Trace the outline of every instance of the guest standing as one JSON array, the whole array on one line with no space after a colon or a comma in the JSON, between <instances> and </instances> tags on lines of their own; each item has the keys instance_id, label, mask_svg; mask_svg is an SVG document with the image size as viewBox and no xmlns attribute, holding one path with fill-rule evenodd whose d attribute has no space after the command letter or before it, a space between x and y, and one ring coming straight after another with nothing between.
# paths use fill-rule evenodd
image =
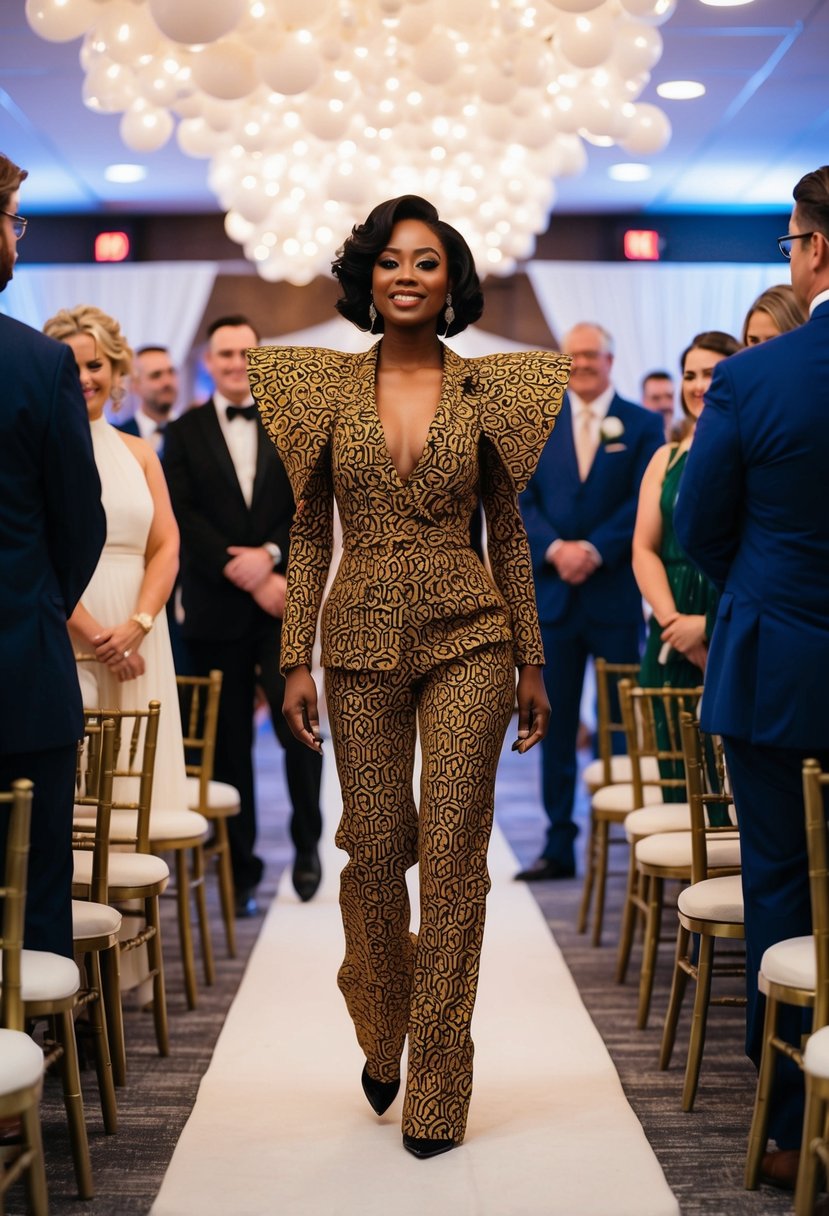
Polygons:
<instances>
[{"instance_id":1,"label":"guest standing","mask_svg":"<svg viewBox=\"0 0 829 1216\"><path fill-rule=\"evenodd\" d=\"M807 317L790 284L783 284L767 289L757 298L747 312L743 329L742 341L745 346L757 345L780 335L803 324Z\"/></svg>"},{"instance_id":2,"label":"guest standing","mask_svg":"<svg viewBox=\"0 0 829 1216\"><path fill-rule=\"evenodd\" d=\"M26 778L34 782L24 946L72 957L72 829L76 747L83 730L81 696L66 623L95 567L105 538L105 521L86 412L71 351L26 326L0 314L0 366L4 370L0 404L0 696L0 786L7 788L15 779ZM0 154L0 291L12 279L17 244L25 234L27 221L19 216L19 186L28 174ZM0 834L0 875L5 872L5 826Z\"/></svg>"},{"instance_id":3,"label":"guest standing","mask_svg":"<svg viewBox=\"0 0 829 1216\"><path fill-rule=\"evenodd\" d=\"M123 423L120 428L123 432L139 436L148 442L162 460L166 427L172 418L179 391L178 375L166 346L146 345L135 352L131 387L140 400L134 416Z\"/></svg>"},{"instance_id":4,"label":"guest standing","mask_svg":"<svg viewBox=\"0 0 829 1216\"><path fill-rule=\"evenodd\" d=\"M209 326L206 365L216 387L212 399L173 422L166 433L164 466L182 535L182 633L194 674L206 675L214 667L224 672L213 775L239 790L241 812L227 820L238 916L247 917L257 913L256 891L265 867L256 852L257 821L253 767L253 714L257 684L266 693L277 738L284 749L286 777L292 808L290 831L296 853L292 871L293 885L303 902L313 898L322 877L318 846L322 825L320 803L321 759L296 741L280 713L285 691L279 661L290 525L295 506L286 472L260 424L248 384L245 350L258 342L258 336L246 317L232 316L217 319Z\"/></svg>"},{"instance_id":5,"label":"guest standing","mask_svg":"<svg viewBox=\"0 0 829 1216\"><path fill-rule=\"evenodd\" d=\"M552 426L566 385L569 360L553 353L526 353L462 360L440 342L479 318L483 302L471 254L463 238L420 197L406 196L381 204L352 233L332 268L344 291L337 308L353 323L384 336L369 352L356 356L314 349L267 348L249 352L253 392L292 478L299 509L294 523L281 662L286 674L285 714L296 736L313 749L320 749L316 688L309 669L318 611L331 556L334 495L343 525L343 558L322 615L322 652L328 709L343 798L343 815L336 838L349 857L340 881L346 952L338 977L366 1062L361 1083L372 1108L381 1115L398 1094L403 1043L408 1034L408 1068L402 1125L404 1148L422 1159L450 1150L464 1138L472 1081L473 1047L470 1034L489 881L486 863L498 757L517 694L519 709L518 751L524 752L543 737L549 714L540 668L543 661L527 544L516 501ZM491 576L470 545L469 522L480 492L487 518ZM413 940L405 871L420 862L420 929ZM424 755L419 807L411 791L417 730Z\"/></svg>"},{"instance_id":6,"label":"guest standing","mask_svg":"<svg viewBox=\"0 0 829 1216\"><path fill-rule=\"evenodd\" d=\"M640 481L651 456L664 440L662 417L618 396L612 384L613 346L611 337L601 326L587 322L573 327L562 345L574 362L561 418L520 501L530 545L546 663L544 678L553 711L550 728L542 746L542 797L549 825L540 858L516 877L525 882L574 876L577 828L573 821L577 766L576 746L583 681L588 657L602 657L611 662L638 663L639 638L643 623L641 600L631 569L631 545Z\"/></svg>"},{"instance_id":7,"label":"guest standing","mask_svg":"<svg viewBox=\"0 0 829 1216\"><path fill-rule=\"evenodd\" d=\"M802 760L813 755L829 767L829 512L827 508L825 445L820 441L829 415L829 165L799 180L787 235L777 241L790 266L795 297L811 317L807 323L717 365L687 464L675 516L677 535L685 550L722 592L708 659L702 711L703 729L722 734L740 827L747 958L747 1053L758 1064L761 1049L764 1001L756 986L762 952L774 942L811 933L808 872L801 777ZM763 1173L793 1185L801 1133L803 1098L802 1074L790 1061L782 1061L772 1098L769 1132L784 1155L767 1153ZM803 1026L801 1011L784 1004L779 1026L788 1042L798 1042Z\"/></svg>"}]
</instances>

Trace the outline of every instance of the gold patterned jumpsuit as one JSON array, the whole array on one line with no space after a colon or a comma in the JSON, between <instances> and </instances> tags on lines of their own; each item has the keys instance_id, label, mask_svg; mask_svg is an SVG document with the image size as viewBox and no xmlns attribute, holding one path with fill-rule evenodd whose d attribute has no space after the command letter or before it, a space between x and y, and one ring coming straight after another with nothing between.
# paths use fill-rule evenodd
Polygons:
<instances>
[{"instance_id":1,"label":"gold patterned jumpsuit","mask_svg":"<svg viewBox=\"0 0 829 1216\"><path fill-rule=\"evenodd\" d=\"M388 1082L397 1077L407 1034L408 1068L402 1132L416 1138L463 1140L472 1085L473 1046L470 1033L489 884L486 856L492 822L496 766L515 700L515 666L543 663L527 541L517 503L555 421L569 376L569 358L543 351L462 359L445 347L442 393L421 457L403 483L389 455L374 396L378 345L358 356L311 348L265 347L248 351L250 384L267 428L287 469L298 506L292 532L281 658L282 670L310 663L316 624L332 553L333 500L336 496L343 532L343 558L322 612L321 636L327 705L344 806L335 843L349 854L340 882L346 949L338 979L372 1078ZM469 519L480 494L484 505L491 576L469 544ZM410 909L404 873L419 862L421 922L417 938L409 933ZM423 756L419 806L413 798L412 778L417 732Z\"/></svg>"}]
</instances>

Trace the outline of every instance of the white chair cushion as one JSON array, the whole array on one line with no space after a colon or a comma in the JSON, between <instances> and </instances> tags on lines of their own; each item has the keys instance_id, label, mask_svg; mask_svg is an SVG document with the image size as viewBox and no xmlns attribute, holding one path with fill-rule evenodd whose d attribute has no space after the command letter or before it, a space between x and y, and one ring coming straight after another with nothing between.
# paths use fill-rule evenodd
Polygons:
<instances>
[{"instance_id":1,"label":"white chair cushion","mask_svg":"<svg viewBox=\"0 0 829 1216\"><path fill-rule=\"evenodd\" d=\"M767 948L762 957L760 967L761 975L773 983L810 990L814 989L816 982L816 963L813 937L811 935L783 940Z\"/></svg>"},{"instance_id":2,"label":"white chair cushion","mask_svg":"<svg viewBox=\"0 0 829 1216\"><path fill-rule=\"evenodd\" d=\"M153 810L150 817L149 832L151 844L167 840L188 839L205 839L209 830L208 820L197 812L187 809L178 810L160 809ZM112 840L134 840L137 830L135 810L116 809L112 812L110 824L110 836ZM94 819L83 813L88 808L76 808L74 823L94 830Z\"/></svg>"},{"instance_id":3,"label":"white chair cushion","mask_svg":"<svg viewBox=\"0 0 829 1216\"><path fill-rule=\"evenodd\" d=\"M650 835L637 842L635 846L636 863L674 868L691 867L691 831L683 832L677 831ZM708 842L708 859L710 868L727 867L738 867L740 863L740 847L739 838L736 833L732 836L722 837Z\"/></svg>"},{"instance_id":4,"label":"white chair cushion","mask_svg":"<svg viewBox=\"0 0 829 1216\"><path fill-rule=\"evenodd\" d=\"M85 938L99 937L105 934L116 934L120 928L122 919L121 913L108 905L82 900L72 900L73 939L76 945Z\"/></svg>"},{"instance_id":5,"label":"white chair cushion","mask_svg":"<svg viewBox=\"0 0 829 1216\"><path fill-rule=\"evenodd\" d=\"M628 755L613 755L610 759L611 784L630 783L632 779L631 761ZM601 759L596 759L587 764L582 772L582 778L588 789L592 793L605 786L604 773L604 765ZM640 759L640 769L643 780L654 780L659 778L658 762L655 757L647 756Z\"/></svg>"},{"instance_id":6,"label":"white chair cushion","mask_svg":"<svg viewBox=\"0 0 829 1216\"><path fill-rule=\"evenodd\" d=\"M111 891L121 887L152 886L160 882L166 883L169 878L169 867L163 859L151 854L114 851L110 853L108 876ZM92 852L76 851L73 853L74 865L73 884L77 887L88 887L91 881L92 861Z\"/></svg>"},{"instance_id":7,"label":"white chair cushion","mask_svg":"<svg viewBox=\"0 0 829 1216\"><path fill-rule=\"evenodd\" d=\"M240 807L240 796L238 790L231 785L220 781L211 780L208 784L208 801L210 809L227 814L237 814ZM198 807L199 793L199 782L197 777L187 777L187 792L188 804L193 808Z\"/></svg>"},{"instance_id":8,"label":"white chair cushion","mask_svg":"<svg viewBox=\"0 0 829 1216\"><path fill-rule=\"evenodd\" d=\"M625 819L624 824L625 835L629 843L635 839L656 833L690 830L690 808L688 803L664 803L650 807L646 807L630 812Z\"/></svg>"},{"instance_id":9,"label":"white chair cushion","mask_svg":"<svg viewBox=\"0 0 829 1216\"><path fill-rule=\"evenodd\" d=\"M593 808L598 811L623 813L638 809L634 804L633 788L632 784L623 783L616 785L606 786L600 789L593 795L592 802ZM643 792L644 805L662 804L663 799L662 790L655 786L643 786Z\"/></svg>"},{"instance_id":10,"label":"white chair cushion","mask_svg":"<svg viewBox=\"0 0 829 1216\"><path fill-rule=\"evenodd\" d=\"M820 1078L829 1079L829 1026L822 1028L814 1033L808 1038L804 1052L803 1061L805 1071Z\"/></svg>"},{"instance_id":11,"label":"white chair cushion","mask_svg":"<svg viewBox=\"0 0 829 1216\"><path fill-rule=\"evenodd\" d=\"M23 949L21 953L21 993L23 1001L39 1001L62 1000L78 991L80 984L80 976L78 968L73 960L48 952ZM0 968L2 964L2 951L0 951Z\"/></svg>"},{"instance_id":12,"label":"white chair cushion","mask_svg":"<svg viewBox=\"0 0 829 1216\"><path fill-rule=\"evenodd\" d=\"M0 1094L10 1094L36 1084L43 1075L44 1065L43 1049L28 1035L20 1031L0 1028Z\"/></svg>"},{"instance_id":13,"label":"white chair cushion","mask_svg":"<svg viewBox=\"0 0 829 1216\"><path fill-rule=\"evenodd\" d=\"M731 924L742 924L744 920L744 911L742 883L739 875L710 878L683 889L679 894L677 900L678 909L685 915L691 918Z\"/></svg>"}]
</instances>

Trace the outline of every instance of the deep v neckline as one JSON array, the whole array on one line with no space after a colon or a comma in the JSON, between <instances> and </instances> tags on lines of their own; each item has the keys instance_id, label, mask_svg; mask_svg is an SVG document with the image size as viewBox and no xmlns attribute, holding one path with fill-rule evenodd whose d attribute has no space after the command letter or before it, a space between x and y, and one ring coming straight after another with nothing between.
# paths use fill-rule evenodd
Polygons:
<instances>
[{"instance_id":1,"label":"deep v neckline","mask_svg":"<svg viewBox=\"0 0 829 1216\"><path fill-rule=\"evenodd\" d=\"M384 425L380 416L377 395L377 357L375 361L371 388L372 394L372 413L378 429L384 456L394 478L400 487L407 488L421 468L433 443L434 437L433 433L443 410L447 388L447 376L444 356L441 378L441 387L438 401L427 429L422 449L408 476L404 478L400 473L392 457Z\"/></svg>"}]
</instances>

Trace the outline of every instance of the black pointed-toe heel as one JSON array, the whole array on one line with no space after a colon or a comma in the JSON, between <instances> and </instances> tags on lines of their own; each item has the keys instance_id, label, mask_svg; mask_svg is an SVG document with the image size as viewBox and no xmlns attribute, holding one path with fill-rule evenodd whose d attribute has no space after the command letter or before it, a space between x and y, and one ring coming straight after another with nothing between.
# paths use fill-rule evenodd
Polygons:
<instances>
[{"instance_id":1,"label":"black pointed-toe heel","mask_svg":"<svg viewBox=\"0 0 829 1216\"><path fill-rule=\"evenodd\" d=\"M376 1080L369 1075L366 1064L363 1070L361 1077L362 1088L372 1108L378 1116L382 1115L390 1106L397 1095L400 1085L400 1077L387 1083Z\"/></svg>"},{"instance_id":2,"label":"black pointed-toe heel","mask_svg":"<svg viewBox=\"0 0 829 1216\"><path fill-rule=\"evenodd\" d=\"M421 1159L430 1158L447 1152L456 1147L456 1141L449 1139L439 1139L417 1138L403 1134L403 1147L413 1155Z\"/></svg>"}]
</instances>

